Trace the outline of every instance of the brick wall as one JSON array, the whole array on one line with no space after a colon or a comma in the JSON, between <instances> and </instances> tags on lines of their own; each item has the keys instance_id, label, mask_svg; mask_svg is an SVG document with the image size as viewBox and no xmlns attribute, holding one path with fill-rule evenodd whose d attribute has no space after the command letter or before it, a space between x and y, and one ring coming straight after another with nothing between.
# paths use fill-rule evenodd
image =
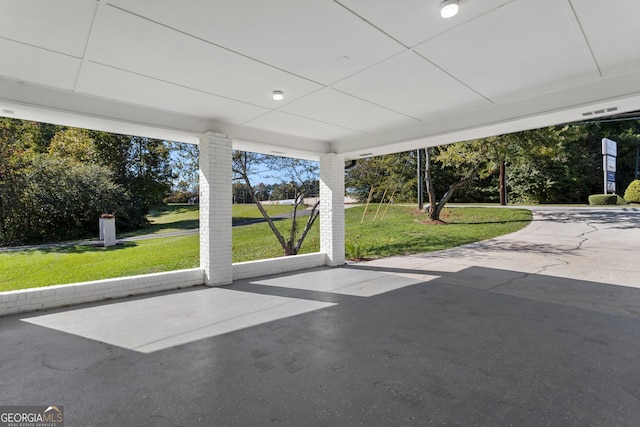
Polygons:
<instances>
[{"instance_id":1,"label":"brick wall","mask_svg":"<svg viewBox=\"0 0 640 427\"><path fill-rule=\"evenodd\" d=\"M0 292L0 316L5 315L96 301L182 288L203 284L205 274L201 268L190 269L96 281L4 292Z\"/></svg>"},{"instance_id":2,"label":"brick wall","mask_svg":"<svg viewBox=\"0 0 640 427\"><path fill-rule=\"evenodd\" d=\"M313 253L311 254L306 254L255 261L242 262L233 264L233 279L237 280L256 277L276 274L289 272L326 265L326 255L323 253Z\"/></svg>"}]
</instances>

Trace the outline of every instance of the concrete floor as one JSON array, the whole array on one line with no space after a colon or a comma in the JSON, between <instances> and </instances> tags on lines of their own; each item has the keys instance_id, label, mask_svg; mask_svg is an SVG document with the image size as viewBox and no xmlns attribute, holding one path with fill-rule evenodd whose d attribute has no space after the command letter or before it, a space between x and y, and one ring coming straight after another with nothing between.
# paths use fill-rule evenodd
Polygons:
<instances>
[{"instance_id":1,"label":"concrete floor","mask_svg":"<svg viewBox=\"0 0 640 427\"><path fill-rule=\"evenodd\" d=\"M583 210L536 210L534 223L518 233L448 251L387 259L238 282L223 288L201 288L0 318L0 405L64 405L66 426L258 426L275 424L293 426L418 426L429 425L468 426L640 426L640 238L639 210Z\"/></svg>"}]
</instances>

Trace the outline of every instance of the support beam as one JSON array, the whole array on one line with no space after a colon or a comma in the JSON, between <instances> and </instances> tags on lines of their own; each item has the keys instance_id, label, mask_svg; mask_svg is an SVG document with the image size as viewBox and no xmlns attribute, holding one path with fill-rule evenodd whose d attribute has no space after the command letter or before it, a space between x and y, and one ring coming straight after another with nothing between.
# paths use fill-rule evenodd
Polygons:
<instances>
[{"instance_id":1,"label":"support beam","mask_svg":"<svg viewBox=\"0 0 640 427\"><path fill-rule=\"evenodd\" d=\"M326 254L328 266L344 265L345 261L345 224L344 201L345 188L344 167L344 157L336 154L326 154L320 156L320 251Z\"/></svg>"},{"instance_id":2,"label":"support beam","mask_svg":"<svg viewBox=\"0 0 640 427\"><path fill-rule=\"evenodd\" d=\"M204 270L206 286L214 286L230 284L233 278L232 253L232 140L222 133L208 132L200 137L199 151L200 173L200 266Z\"/></svg>"}]
</instances>

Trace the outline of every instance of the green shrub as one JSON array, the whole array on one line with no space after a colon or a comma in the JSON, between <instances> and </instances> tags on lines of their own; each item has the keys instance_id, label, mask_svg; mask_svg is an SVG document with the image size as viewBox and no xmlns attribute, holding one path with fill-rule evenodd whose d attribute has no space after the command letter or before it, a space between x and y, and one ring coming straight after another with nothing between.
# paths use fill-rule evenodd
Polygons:
<instances>
[{"instance_id":1,"label":"green shrub","mask_svg":"<svg viewBox=\"0 0 640 427\"><path fill-rule=\"evenodd\" d=\"M618 196L614 194L596 194L588 196L589 204L592 205L616 205L618 198Z\"/></svg>"},{"instance_id":2,"label":"green shrub","mask_svg":"<svg viewBox=\"0 0 640 427\"><path fill-rule=\"evenodd\" d=\"M618 195L617 196L617 205L627 205L628 203L622 196Z\"/></svg>"},{"instance_id":3,"label":"green shrub","mask_svg":"<svg viewBox=\"0 0 640 427\"><path fill-rule=\"evenodd\" d=\"M626 190L624 194L624 199L629 203L640 203L640 180L636 179L630 183Z\"/></svg>"}]
</instances>

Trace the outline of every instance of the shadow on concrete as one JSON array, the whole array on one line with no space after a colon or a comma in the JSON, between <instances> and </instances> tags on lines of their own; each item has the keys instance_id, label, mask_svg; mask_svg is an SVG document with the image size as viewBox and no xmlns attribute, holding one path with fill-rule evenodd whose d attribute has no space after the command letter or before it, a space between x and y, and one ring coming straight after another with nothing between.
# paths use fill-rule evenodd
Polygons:
<instances>
[{"instance_id":1,"label":"shadow on concrete","mask_svg":"<svg viewBox=\"0 0 640 427\"><path fill-rule=\"evenodd\" d=\"M381 425L516 425L527 426L640 425L640 289L474 266L456 272L357 265L334 269L318 268L306 275L290 274L243 281L221 288L201 288L19 316L0 317L0 368L4 404L64 404L68 425ZM198 319L192 327L212 328L209 336L144 354L85 336L146 338ZM226 333L214 333L220 324L263 315L266 309L247 310L252 301L273 301L272 319ZM29 323L53 321L55 315L65 315L85 337ZM316 302L326 304L304 313L288 315L289 306ZM127 328L108 330L118 318ZM226 298L206 299L210 291ZM92 317L92 308L99 308L102 317ZM190 305L178 310L188 300Z\"/></svg>"}]
</instances>

